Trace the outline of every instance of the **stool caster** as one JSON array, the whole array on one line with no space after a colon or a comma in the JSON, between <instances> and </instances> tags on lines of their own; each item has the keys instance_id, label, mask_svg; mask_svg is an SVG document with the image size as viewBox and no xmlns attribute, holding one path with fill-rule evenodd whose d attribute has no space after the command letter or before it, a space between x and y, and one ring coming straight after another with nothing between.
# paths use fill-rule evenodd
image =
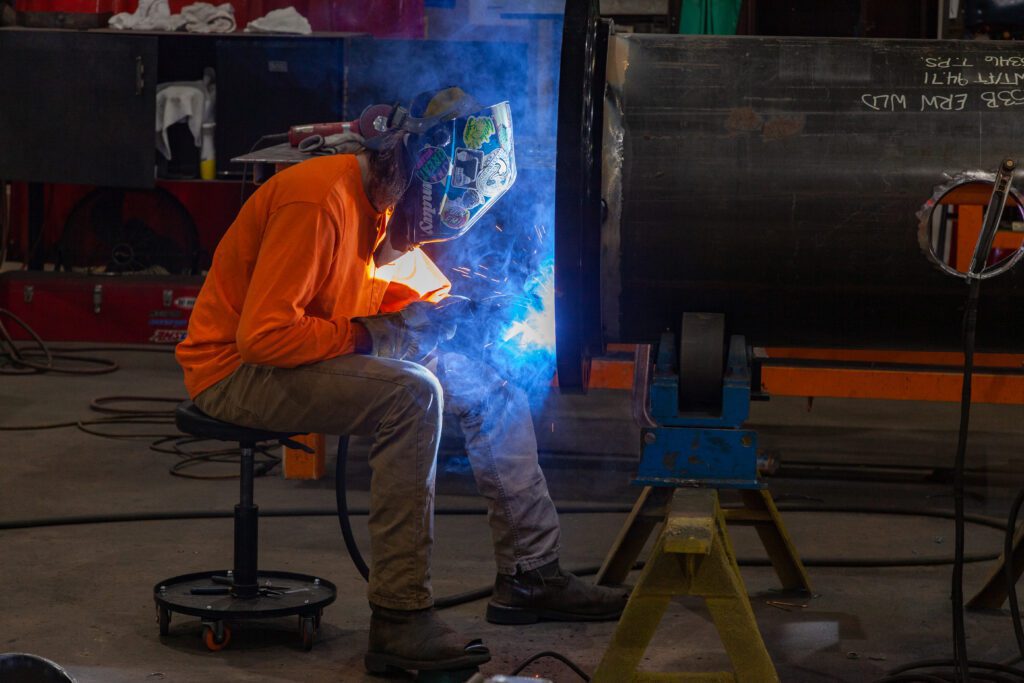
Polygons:
<instances>
[{"instance_id":1,"label":"stool caster","mask_svg":"<svg viewBox=\"0 0 1024 683\"><path fill-rule=\"evenodd\" d=\"M169 632L169 627L171 619L171 611L162 605L157 605L157 622L159 626L159 632L161 636L166 636Z\"/></svg>"},{"instance_id":2,"label":"stool caster","mask_svg":"<svg viewBox=\"0 0 1024 683\"><path fill-rule=\"evenodd\" d=\"M298 620L299 626L299 632L301 639L303 651L307 652L311 650L319 627L320 617L320 613L313 615L300 616Z\"/></svg>"},{"instance_id":3,"label":"stool caster","mask_svg":"<svg viewBox=\"0 0 1024 683\"><path fill-rule=\"evenodd\" d=\"M202 625L202 640L208 650L216 652L224 649L229 645L231 638L231 629L222 621L208 622L204 621Z\"/></svg>"}]
</instances>

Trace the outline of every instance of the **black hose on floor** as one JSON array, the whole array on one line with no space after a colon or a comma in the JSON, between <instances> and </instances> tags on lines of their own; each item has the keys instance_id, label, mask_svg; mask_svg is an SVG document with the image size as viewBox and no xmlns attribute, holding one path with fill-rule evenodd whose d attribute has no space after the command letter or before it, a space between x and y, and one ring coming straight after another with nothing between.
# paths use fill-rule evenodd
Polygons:
<instances>
[{"instance_id":1,"label":"black hose on floor","mask_svg":"<svg viewBox=\"0 0 1024 683\"><path fill-rule=\"evenodd\" d=\"M1020 490L1011 507L1005 532L1003 553L1004 563L1004 578L1006 582L1009 607L1013 624L1014 633L1020 657L1024 660L1024 626L1021 622L1021 617L1016 586L1018 576L1015 571L1014 562L1014 539L1017 526L1017 520L1024 502L1024 490Z\"/></svg>"},{"instance_id":2,"label":"black hose on floor","mask_svg":"<svg viewBox=\"0 0 1024 683\"><path fill-rule=\"evenodd\" d=\"M65 526L100 524L219 519L231 519L235 514L229 510L183 510L179 511L165 511L80 515L9 520L0 522L0 531L6 531ZM864 568L918 567L952 564L953 559L946 557L866 558L846 557L806 557L801 559L805 566L843 568L855 567ZM828 513L912 516L940 519L952 519L953 512L941 510L917 510L909 508L887 507L830 506L824 507L779 504L778 511L785 513ZM317 517L339 517L339 508L282 508L260 510L260 518ZM632 506L623 505L589 506L569 506L557 507L559 515L578 514L626 514L632 510ZM485 516L488 510L478 507L444 507L435 509L435 514L441 516ZM1001 531L1006 527L1000 520L986 516L969 514L964 517L967 522ZM739 565L753 567L770 566L768 558L738 558ZM966 562L981 562L994 560L999 556L997 552L966 555ZM369 510L365 508L348 509L348 516L368 516ZM596 573L597 567L587 567L572 572L581 575ZM351 535L353 548L358 552L358 547ZM481 591L467 591L467 595ZM726 509L735 509L730 506L722 506Z\"/></svg>"},{"instance_id":3,"label":"black hose on floor","mask_svg":"<svg viewBox=\"0 0 1024 683\"><path fill-rule=\"evenodd\" d=\"M359 549L352 530L347 500L347 476L348 436L340 436L337 451L335 486L337 507L336 512L339 522L344 543L350 557L357 570L364 580L369 581L369 569Z\"/></svg>"},{"instance_id":4,"label":"black hose on floor","mask_svg":"<svg viewBox=\"0 0 1024 683\"><path fill-rule=\"evenodd\" d=\"M94 375L111 373L119 369L118 364L111 360L99 357L77 355L70 350L66 350L62 353L54 353L41 338L25 321L8 309L0 308L0 375L19 375L51 372L74 375ZM5 318L25 331L32 339L35 349L27 348L16 343L4 324ZM55 360L72 361L80 365L58 365Z\"/></svg>"}]
</instances>

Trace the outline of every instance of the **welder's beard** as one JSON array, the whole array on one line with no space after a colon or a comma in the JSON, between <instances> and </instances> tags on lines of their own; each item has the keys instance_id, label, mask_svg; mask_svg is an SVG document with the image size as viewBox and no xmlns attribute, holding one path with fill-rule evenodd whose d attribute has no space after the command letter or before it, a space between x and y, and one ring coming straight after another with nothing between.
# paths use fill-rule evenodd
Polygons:
<instances>
[{"instance_id":1,"label":"welder's beard","mask_svg":"<svg viewBox=\"0 0 1024 683\"><path fill-rule=\"evenodd\" d=\"M383 140L379 149L371 151L368 157L369 177L368 195L371 202L379 212L398 204L409 183L409 164L404 144L404 134L394 134Z\"/></svg>"},{"instance_id":2,"label":"welder's beard","mask_svg":"<svg viewBox=\"0 0 1024 683\"><path fill-rule=\"evenodd\" d=\"M406 253L414 249L416 245L410 242L408 238L407 226L399 211L397 206L395 212L389 220L384 241L380 245L374 253L375 264L379 267L393 262Z\"/></svg>"}]
</instances>

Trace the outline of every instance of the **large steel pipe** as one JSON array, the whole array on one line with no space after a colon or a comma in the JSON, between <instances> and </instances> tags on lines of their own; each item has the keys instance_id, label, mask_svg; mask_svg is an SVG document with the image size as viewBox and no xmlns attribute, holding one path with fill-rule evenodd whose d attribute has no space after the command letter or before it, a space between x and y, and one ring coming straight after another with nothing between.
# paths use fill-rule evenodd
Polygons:
<instances>
[{"instance_id":1,"label":"large steel pipe","mask_svg":"<svg viewBox=\"0 0 1024 683\"><path fill-rule=\"evenodd\" d=\"M608 41L606 78L598 80L582 46L590 40L568 12L563 49L556 219L556 308L560 381L581 378L581 359L607 341L646 342L679 325L683 311L724 312L730 332L745 334L752 344L936 350L958 348L965 284L940 272L921 252L916 214L937 186L961 170L994 170L1005 156L1024 160L1024 96L1024 50L1014 43L645 35L612 35ZM978 340L982 350L1024 351L1024 266L983 285ZM568 90L606 96L600 135L586 135L588 110ZM601 31L592 10L577 17L589 31ZM585 191L599 181L600 193Z\"/></svg>"}]
</instances>

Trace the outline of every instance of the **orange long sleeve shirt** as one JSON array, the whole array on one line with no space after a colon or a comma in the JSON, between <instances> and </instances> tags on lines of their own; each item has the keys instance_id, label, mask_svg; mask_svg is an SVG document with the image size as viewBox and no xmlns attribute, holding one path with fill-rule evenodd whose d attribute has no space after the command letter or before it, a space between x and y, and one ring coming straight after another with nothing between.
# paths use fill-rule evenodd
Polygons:
<instances>
[{"instance_id":1,"label":"orange long sleeve shirt","mask_svg":"<svg viewBox=\"0 0 1024 683\"><path fill-rule=\"evenodd\" d=\"M196 301L185 339L176 347L176 357L184 372L186 389L192 398L229 375L243 363L293 368L353 352L350 318L397 310L415 300L437 301L445 296L451 284L423 252L417 249L388 265L376 268L372 253L385 237L386 220L367 199L356 156L338 155L311 159L278 173L256 191L243 207L216 249L211 268Z\"/></svg>"}]
</instances>

